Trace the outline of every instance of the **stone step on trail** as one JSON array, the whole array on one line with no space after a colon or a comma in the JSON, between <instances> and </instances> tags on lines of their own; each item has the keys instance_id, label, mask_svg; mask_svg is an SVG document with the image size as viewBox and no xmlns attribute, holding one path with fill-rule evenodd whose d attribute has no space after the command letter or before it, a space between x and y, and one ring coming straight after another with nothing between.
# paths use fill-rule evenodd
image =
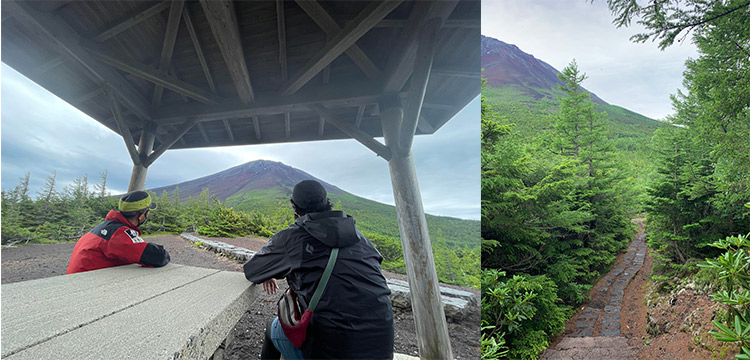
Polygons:
<instances>
[{"instance_id":1,"label":"stone step on trail","mask_svg":"<svg viewBox=\"0 0 750 360\"><path fill-rule=\"evenodd\" d=\"M547 349L540 359L545 360L572 360L595 359L618 360L635 360L637 352L635 348L627 344L627 339L623 337L592 337L569 337L564 339L553 349Z\"/></svg>"},{"instance_id":2,"label":"stone step on trail","mask_svg":"<svg viewBox=\"0 0 750 360\"><path fill-rule=\"evenodd\" d=\"M645 233L639 235L629 244L627 252L619 263L606 275L599 282L595 287L588 304L570 320L573 324L573 329L567 331L562 340L553 348L547 348L540 359L560 360L569 359L605 359L610 360L635 358L635 350L627 344L627 339L621 336L621 317L622 305L625 289L635 275L642 267L647 249Z\"/></svg>"}]
</instances>

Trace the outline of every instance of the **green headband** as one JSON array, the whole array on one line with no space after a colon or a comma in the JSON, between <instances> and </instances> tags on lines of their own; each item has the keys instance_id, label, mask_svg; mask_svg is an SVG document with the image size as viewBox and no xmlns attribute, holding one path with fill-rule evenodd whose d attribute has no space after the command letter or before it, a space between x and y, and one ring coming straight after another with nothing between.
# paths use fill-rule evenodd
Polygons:
<instances>
[{"instance_id":1,"label":"green headband","mask_svg":"<svg viewBox=\"0 0 750 360\"><path fill-rule=\"evenodd\" d=\"M140 200L136 201L131 201L131 202L120 199L118 207L120 211L125 212L132 212L141 210L147 208L149 208L152 202L149 194L146 197Z\"/></svg>"}]
</instances>

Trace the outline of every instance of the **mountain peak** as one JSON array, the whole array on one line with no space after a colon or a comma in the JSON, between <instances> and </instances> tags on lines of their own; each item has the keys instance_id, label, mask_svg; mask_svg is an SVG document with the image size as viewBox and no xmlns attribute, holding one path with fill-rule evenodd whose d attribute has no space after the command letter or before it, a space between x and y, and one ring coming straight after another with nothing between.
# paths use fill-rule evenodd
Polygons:
<instances>
[{"instance_id":1,"label":"mountain peak","mask_svg":"<svg viewBox=\"0 0 750 360\"><path fill-rule=\"evenodd\" d=\"M315 180L321 183L328 192L337 194L346 193L342 189L321 180L303 171L277 161L265 160L254 160L219 172L214 174L168 186L149 189L159 195L165 190L170 194L174 193L175 188L179 188L180 198L197 197L204 189L209 188L210 194L222 202L233 195L249 191L262 189L277 188L291 195L291 191L298 182L305 180Z\"/></svg>"},{"instance_id":2,"label":"mountain peak","mask_svg":"<svg viewBox=\"0 0 750 360\"><path fill-rule=\"evenodd\" d=\"M537 98L544 96L534 89L554 90L564 83L556 75L560 72L550 65L521 50L515 45L482 35L481 40L481 61L483 72L482 76L487 79L487 84L492 87L500 87L511 85L522 88ZM605 105L607 103L591 92L592 101Z\"/></svg>"}]
</instances>

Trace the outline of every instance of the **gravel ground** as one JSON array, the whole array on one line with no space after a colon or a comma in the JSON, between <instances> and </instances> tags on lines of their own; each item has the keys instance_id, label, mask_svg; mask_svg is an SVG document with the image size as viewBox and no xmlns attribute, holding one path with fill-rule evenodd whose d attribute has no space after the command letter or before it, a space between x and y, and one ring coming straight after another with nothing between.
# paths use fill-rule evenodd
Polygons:
<instances>
[{"instance_id":1,"label":"gravel ground","mask_svg":"<svg viewBox=\"0 0 750 360\"><path fill-rule=\"evenodd\" d=\"M69 260L75 243L47 245L28 245L11 248L3 248L0 254L2 284L37 279L65 274ZM266 322L275 315L277 295L267 295L263 294L256 301L250 310L246 312L235 327L235 339L226 350L225 357L229 360L258 359ZM242 264L197 247L176 235L146 237L147 241L163 245L169 252L173 263L191 266L231 271L242 271ZM454 359L478 359L480 355L480 307L475 305L467 318L460 322L448 323ZM417 348L414 321L411 312L394 313L395 341L395 350L400 353L417 356ZM257 238L210 238L211 240L220 241L257 251L264 245L267 239ZM387 278L395 278L406 279L405 275L383 272ZM477 290L449 286L472 292L479 298L481 292ZM285 290L287 286L285 281L279 281L280 291Z\"/></svg>"}]
</instances>

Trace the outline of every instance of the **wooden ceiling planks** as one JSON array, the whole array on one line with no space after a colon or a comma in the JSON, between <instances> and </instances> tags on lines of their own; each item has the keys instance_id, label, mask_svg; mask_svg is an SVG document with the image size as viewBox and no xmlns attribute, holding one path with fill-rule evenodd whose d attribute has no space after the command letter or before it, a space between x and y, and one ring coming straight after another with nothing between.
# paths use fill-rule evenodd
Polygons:
<instances>
[{"instance_id":1,"label":"wooden ceiling planks","mask_svg":"<svg viewBox=\"0 0 750 360\"><path fill-rule=\"evenodd\" d=\"M202 3L186 0L183 8L170 14L173 1L32 1L3 3L2 41L3 61L116 132L122 133L114 120L108 98L100 88L105 83L109 84L121 105L121 117L136 144L143 128L157 128L155 150L167 142L174 148L183 148L352 138L347 133L321 119L322 115L308 107L317 103L336 117L372 138L383 136L376 102L386 90L398 92L406 99L410 86L409 53L405 65L397 61L402 55L393 51L415 52L409 19L417 16L414 11L426 6L424 13L444 17L443 26L426 92L422 116L417 125L416 134L433 133L479 93L479 1L459 1L447 7L439 3L436 7L416 1L382 3L373 1L238 1L217 3L231 9L218 22L224 21L234 13L237 32L233 48L221 50L210 22ZM385 86L389 66L399 68L400 75ZM192 118L198 126L179 127ZM172 136L178 129L185 134L175 141ZM380 10L379 14L363 13L366 9ZM163 94L158 96L159 86L164 86ZM47 26L48 19L57 25Z\"/></svg>"}]
</instances>

